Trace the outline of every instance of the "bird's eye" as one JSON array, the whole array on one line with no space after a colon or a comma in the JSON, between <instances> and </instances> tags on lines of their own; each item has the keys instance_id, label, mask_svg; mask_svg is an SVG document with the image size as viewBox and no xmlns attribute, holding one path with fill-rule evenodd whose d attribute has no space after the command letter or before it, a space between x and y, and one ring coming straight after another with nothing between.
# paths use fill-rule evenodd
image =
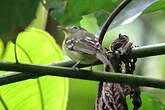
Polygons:
<instances>
[{"instance_id":1,"label":"bird's eye","mask_svg":"<svg viewBox=\"0 0 165 110\"><path fill-rule=\"evenodd\" d=\"M79 28L75 26L72 28L76 30Z\"/></svg>"}]
</instances>

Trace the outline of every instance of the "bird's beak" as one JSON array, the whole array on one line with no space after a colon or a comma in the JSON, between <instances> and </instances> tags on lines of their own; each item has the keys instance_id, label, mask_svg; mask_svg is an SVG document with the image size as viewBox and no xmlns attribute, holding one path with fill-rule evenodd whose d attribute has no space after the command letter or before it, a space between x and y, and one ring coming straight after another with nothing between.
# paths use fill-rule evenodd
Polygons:
<instances>
[{"instance_id":1,"label":"bird's beak","mask_svg":"<svg viewBox=\"0 0 165 110\"><path fill-rule=\"evenodd\" d=\"M61 29L66 32L68 31L65 27L61 26L57 26L58 29Z\"/></svg>"}]
</instances>

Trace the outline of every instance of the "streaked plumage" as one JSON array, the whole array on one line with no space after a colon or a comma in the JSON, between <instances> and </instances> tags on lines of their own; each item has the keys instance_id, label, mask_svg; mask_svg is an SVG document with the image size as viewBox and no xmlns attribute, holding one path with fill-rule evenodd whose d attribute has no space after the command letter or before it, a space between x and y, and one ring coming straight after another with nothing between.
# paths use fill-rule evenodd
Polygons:
<instances>
[{"instance_id":1,"label":"streaked plumage","mask_svg":"<svg viewBox=\"0 0 165 110\"><path fill-rule=\"evenodd\" d=\"M64 29L63 29L65 33L65 39L63 43L64 47L63 46L64 50L69 57L74 61L80 61L80 63L85 64L91 64L97 61L97 59L101 60L103 63L108 65L109 63L109 62L103 51L103 49L101 45L99 43L97 38L92 34L88 32L84 29L80 27L76 26L69 26Z\"/></svg>"}]
</instances>

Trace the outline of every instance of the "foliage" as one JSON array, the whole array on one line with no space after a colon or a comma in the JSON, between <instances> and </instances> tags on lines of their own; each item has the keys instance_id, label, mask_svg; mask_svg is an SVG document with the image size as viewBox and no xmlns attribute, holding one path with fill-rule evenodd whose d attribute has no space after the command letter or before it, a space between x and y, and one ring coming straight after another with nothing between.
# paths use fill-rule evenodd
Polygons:
<instances>
[{"instance_id":1,"label":"foliage","mask_svg":"<svg viewBox=\"0 0 165 110\"><path fill-rule=\"evenodd\" d=\"M32 109L39 110L53 110L51 109L66 110L67 100L68 100L68 110L76 110L93 109L94 105L97 88L97 83L88 81L76 80L70 80L70 92L69 94L68 79L66 78L62 78L50 76L36 78L11 84L2 86L0 88L0 109L5 110L5 106L10 110L19 110L23 108L26 110ZM46 27L47 21L46 22L47 14L42 5L39 5L41 0L26 0L28 1L20 0L2 0L0 6L0 11L1 15L0 20L0 35L3 40L8 40L12 41L14 38L13 33L20 27L28 27L24 32L19 34L17 41L17 50L18 58L20 62L40 64L47 64L52 62L64 60L64 56L53 38L47 33L43 31ZM50 14L57 22L64 26L69 25L77 24L83 27L93 34L97 33L102 24L103 24L108 16L114 9L122 0L56 0L47 0L47 3L43 0L43 4L48 10L53 9ZM110 28L111 29L120 25L129 23L132 19L133 20L142 14L146 15L150 13L162 10L165 10L165 0L133 0L115 19L113 23ZM119 27L115 29L109 31L106 35L106 39L102 46L107 47L110 43L114 40L118 33L122 32L122 33L130 35L133 41L138 42L137 39L143 39L141 34L143 30L142 27L143 27L141 22L137 20L133 24L133 26ZM147 109L159 109L163 107L164 110L164 105L160 102L154 97L147 94L143 94L141 99L145 100L143 106L140 110ZM8 43L4 56L3 53L4 46L1 40L0 45L0 53L2 61L15 61L14 56L14 44ZM130 30L136 30L138 34L131 34ZM55 36L54 35L55 39L59 36ZM152 106L156 103L157 106ZM139 27L138 30L135 26ZM67 98L70 93L69 99ZM31 27L37 27L35 28L29 28ZM1 72L2 74L5 72Z\"/></svg>"},{"instance_id":2,"label":"foliage","mask_svg":"<svg viewBox=\"0 0 165 110\"><path fill-rule=\"evenodd\" d=\"M35 12L36 14L37 7L39 3L39 0L29 0L25 2L26 1L20 0L13 1L11 0L2 0L0 6L1 7L0 10L1 15L0 20L0 36L4 38L2 39L12 40L13 38L12 34L17 28L22 27L28 26L35 17Z\"/></svg>"},{"instance_id":3,"label":"foliage","mask_svg":"<svg viewBox=\"0 0 165 110\"><path fill-rule=\"evenodd\" d=\"M23 108L26 110L34 109L37 110L42 109L53 110L51 109L65 110L66 108L67 99L68 91L68 78L64 78L49 76L39 78L35 79L31 79L11 84L3 86L0 87L0 97L1 95L0 101L5 103L0 105L0 109L3 110L4 109L4 105L6 105L8 109L15 110L19 110ZM53 38L47 33L39 29L33 28L29 28L24 32L20 34L19 35L17 40L18 50L17 48L18 54L18 58L20 62L32 63L39 64L45 64L57 61L60 61L64 59L63 56L61 49L56 44ZM14 45L10 42L7 47L7 49L5 54L2 60L5 61L14 61Z\"/></svg>"}]
</instances>

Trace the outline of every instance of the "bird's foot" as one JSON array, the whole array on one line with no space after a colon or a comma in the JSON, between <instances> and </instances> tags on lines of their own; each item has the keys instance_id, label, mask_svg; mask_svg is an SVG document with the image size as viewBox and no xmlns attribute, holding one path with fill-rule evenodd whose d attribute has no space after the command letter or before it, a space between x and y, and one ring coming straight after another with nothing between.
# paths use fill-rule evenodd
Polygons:
<instances>
[{"instance_id":1,"label":"bird's foot","mask_svg":"<svg viewBox=\"0 0 165 110\"><path fill-rule=\"evenodd\" d=\"M93 71L93 66L91 65L90 67L90 71Z\"/></svg>"},{"instance_id":2,"label":"bird's foot","mask_svg":"<svg viewBox=\"0 0 165 110\"><path fill-rule=\"evenodd\" d=\"M77 67L80 63L80 61L76 62L72 67L72 69L77 70L79 70L79 68Z\"/></svg>"}]
</instances>

